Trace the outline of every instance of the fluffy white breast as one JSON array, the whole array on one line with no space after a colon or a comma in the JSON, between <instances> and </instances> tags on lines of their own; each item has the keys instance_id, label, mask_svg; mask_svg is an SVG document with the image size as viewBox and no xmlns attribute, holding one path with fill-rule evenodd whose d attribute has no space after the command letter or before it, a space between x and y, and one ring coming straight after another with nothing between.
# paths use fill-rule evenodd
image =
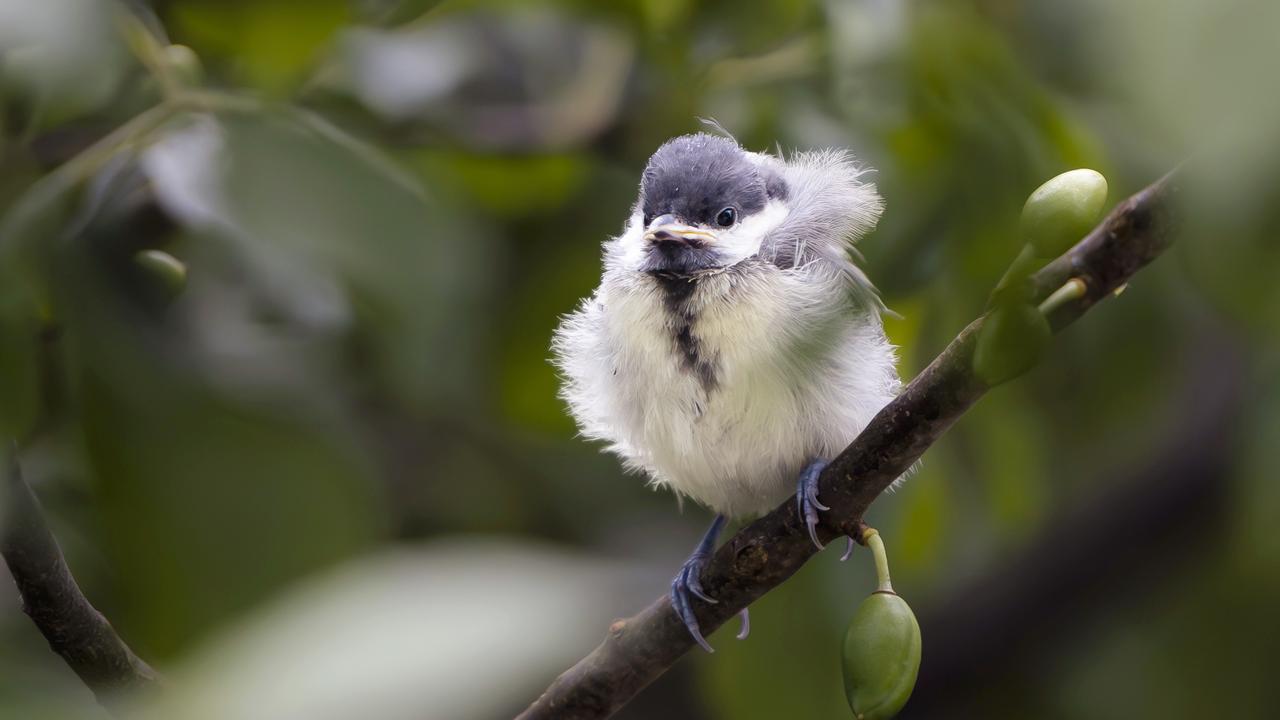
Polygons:
<instances>
[{"instance_id":1,"label":"fluffy white breast","mask_svg":"<svg viewBox=\"0 0 1280 720\"><path fill-rule=\"evenodd\" d=\"M898 390L893 350L884 337L877 316L824 296L837 277L815 279L810 273L827 271L819 266L788 272L761 263L741 272L728 272L702 279L695 302L700 307L689 331L697 353L715 368L710 381L682 363L686 351L678 340L680 320L667 311L665 293L653 278L608 274L596 294L564 322L554 341L558 363L566 378L563 393L585 436L606 441L629 468L647 473L656 482L730 516L759 513L772 508L793 492L797 473L811 459L836 455Z\"/></svg>"}]
</instances>

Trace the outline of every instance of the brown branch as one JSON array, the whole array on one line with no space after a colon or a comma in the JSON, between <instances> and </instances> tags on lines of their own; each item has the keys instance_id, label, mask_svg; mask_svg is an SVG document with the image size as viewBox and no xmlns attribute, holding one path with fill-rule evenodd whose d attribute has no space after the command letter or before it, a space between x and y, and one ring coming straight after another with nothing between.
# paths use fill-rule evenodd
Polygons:
<instances>
[{"instance_id":1,"label":"brown branch","mask_svg":"<svg viewBox=\"0 0 1280 720\"><path fill-rule=\"evenodd\" d=\"M989 389L972 373L972 350L985 318L979 318L963 330L925 370L904 389L825 470L820 479L820 497L831 507L818 531L823 542L854 532L868 506ZM517 720L607 718L695 646L664 595L634 617L613 623L603 644L560 676ZM1117 206L1086 238L1032 277L1033 298L1040 301L1073 277L1085 281L1085 296L1060 307L1048 318L1056 333L1123 286L1135 272L1158 256L1172 241L1175 176L1171 173ZM758 598L793 575L815 552L790 500L740 531L717 551L703 575L703 587L719 604L695 603L695 613L705 633L714 630Z\"/></svg>"},{"instance_id":2,"label":"brown branch","mask_svg":"<svg viewBox=\"0 0 1280 720\"><path fill-rule=\"evenodd\" d=\"M39 502L21 475L14 450L3 485L4 524L0 527L0 551L15 581L23 602L23 609L47 640L52 650L64 660L104 705L121 691L157 686L160 681L158 674L132 652L101 613L90 604L73 577L57 542L45 522Z\"/></svg>"}]
</instances>

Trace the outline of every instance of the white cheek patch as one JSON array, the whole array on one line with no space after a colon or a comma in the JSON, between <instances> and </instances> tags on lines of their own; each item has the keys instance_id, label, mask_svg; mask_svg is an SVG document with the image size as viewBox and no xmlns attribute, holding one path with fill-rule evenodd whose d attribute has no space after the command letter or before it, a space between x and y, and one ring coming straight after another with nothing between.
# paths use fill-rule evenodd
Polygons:
<instances>
[{"instance_id":1,"label":"white cheek patch","mask_svg":"<svg viewBox=\"0 0 1280 720\"><path fill-rule=\"evenodd\" d=\"M737 263L758 253L764 240L784 221L789 211L783 202L771 199L764 208L743 218L740 222L727 229L713 228L717 233L716 246L727 264Z\"/></svg>"},{"instance_id":2,"label":"white cheek patch","mask_svg":"<svg viewBox=\"0 0 1280 720\"><path fill-rule=\"evenodd\" d=\"M644 262L647 248L647 244L644 238L643 220L640 212L636 212L631 216L622 235L618 236L614 242L617 254L623 267L632 269L640 267Z\"/></svg>"},{"instance_id":3,"label":"white cheek patch","mask_svg":"<svg viewBox=\"0 0 1280 720\"><path fill-rule=\"evenodd\" d=\"M723 266L730 266L758 254L765 239L782 224L790 211L782 201L770 200L763 209L747 216L730 228L711 227L707 229L717 237L712 246ZM622 268L635 270L645 265L649 248L648 243L644 238L645 230L641 213L637 212L631 216L623 233L613 241L611 254Z\"/></svg>"}]
</instances>

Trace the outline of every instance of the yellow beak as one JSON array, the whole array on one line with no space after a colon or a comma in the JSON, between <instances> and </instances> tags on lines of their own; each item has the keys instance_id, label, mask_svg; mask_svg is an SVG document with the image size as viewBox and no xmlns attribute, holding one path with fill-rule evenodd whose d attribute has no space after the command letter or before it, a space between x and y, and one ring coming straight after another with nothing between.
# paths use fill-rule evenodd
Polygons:
<instances>
[{"instance_id":1,"label":"yellow beak","mask_svg":"<svg viewBox=\"0 0 1280 720\"><path fill-rule=\"evenodd\" d=\"M644 235L645 240L652 243L663 242L683 242L687 244L698 245L712 244L717 240L715 234L698 228L679 224L663 224L649 228Z\"/></svg>"}]
</instances>

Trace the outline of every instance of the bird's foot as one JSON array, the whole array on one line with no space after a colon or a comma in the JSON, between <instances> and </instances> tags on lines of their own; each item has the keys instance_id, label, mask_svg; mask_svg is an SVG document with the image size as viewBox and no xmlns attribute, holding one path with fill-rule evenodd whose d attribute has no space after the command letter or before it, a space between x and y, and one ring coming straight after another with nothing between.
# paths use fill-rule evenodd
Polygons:
<instances>
[{"instance_id":1,"label":"bird's foot","mask_svg":"<svg viewBox=\"0 0 1280 720\"><path fill-rule=\"evenodd\" d=\"M829 507L821 503L817 496L819 477L828 464L827 460L817 459L812 461L801 471L797 483L797 502L800 520L807 528L809 536L816 547L820 549L825 547L819 540L816 533L816 527L819 521L819 511L827 511Z\"/></svg>"},{"instance_id":2,"label":"bird's foot","mask_svg":"<svg viewBox=\"0 0 1280 720\"><path fill-rule=\"evenodd\" d=\"M707 652L715 652L702 635L699 624L691 606L691 596L695 596L706 602L714 604L719 602L705 594L701 586L700 575L707 562L707 556L695 552L683 565L671 583L670 598L674 609L695 641Z\"/></svg>"},{"instance_id":3,"label":"bird's foot","mask_svg":"<svg viewBox=\"0 0 1280 720\"><path fill-rule=\"evenodd\" d=\"M702 634L699 624L692 608L692 596L711 604L718 604L717 600L706 594L701 585L701 574L708 561L718 535L725 521L724 516L717 516L696 549L685 562L671 583L669 596L673 609L697 644L708 652L715 652ZM738 613L741 620L741 629L737 636L738 640L746 638L749 632L749 611L745 608Z\"/></svg>"},{"instance_id":4,"label":"bird's foot","mask_svg":"<svg viewBox=\"0 0 1280 720\"><path fill-rule=\"evenodd\" d=\"M817 496L819 476L829 463L825 460L818 459L810 462L801 472L797 484L797 502L800 518L807 528L811 540L818 549L823 549L824 545L817 539L816 530L819 512L831 509L820 502ZM855 546L854 538L846 536L847 548L839 560L845 562L851 555Z\"/></svg>"}]
</instances>

